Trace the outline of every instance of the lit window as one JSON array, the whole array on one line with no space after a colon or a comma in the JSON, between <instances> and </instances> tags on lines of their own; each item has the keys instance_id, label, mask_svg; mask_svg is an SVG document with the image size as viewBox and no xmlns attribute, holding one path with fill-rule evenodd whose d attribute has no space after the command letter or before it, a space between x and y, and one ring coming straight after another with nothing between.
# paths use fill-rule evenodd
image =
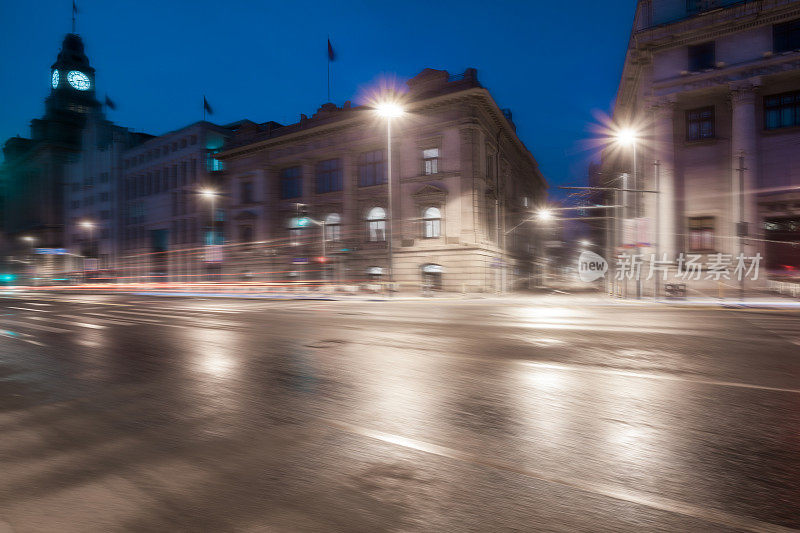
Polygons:
<instances>
[{"instance_id":1,"label":"lit window","mask_svg":"<svg viewBox=\"0 0 800 533\"><path fill-rule=\"evenodd\" d=\"M439 148L423 149L424 172L426 175L435 174L439 172Z\"/></svg>"},{"instance_id":2,"label":"lit window","mask_svg":"<svg viewBox=\"0 0 800 533\"><path fill-rule=\"evenodd\" d=\"M687 111L686 115L687 141L693 141L712 139L715 137L714 124L714 106L702 108Z\"/></svg>"},{"instance_id":3,"label":"lit window","mask_svg":"<svg viewBox=\"0 0 800 533\"><path fill-rule=\"evenodd\" d=\"M224 163L221 161L213 157L213 155L221 151L217 149L215 150L209 150L207 156L206 166L208 171L220 171L224 170ZM176 148L173 144L173 150Z\"/></svg>"},{"instance_id":4,"label":"lit window","mask_svg":"<svg viewBox=\"0 0 800 533\"><path fill-rule=\"evenodd\" d=\"M707 251L714 251L714 217L694 217L688 219L689 239L689 250L694 252Z\"/></svg>"},{"instance_id":5,"label":"lit window","mask_svg":"<svg viewBox=\"0 0 800 533\"><path fill-rule=\"evenodd\" d=\"M368 240L374 242L386 240L386 211L380 207L373 207L368 213L367 218Z\"/></svg>"},{"instance_id":6,"label":"lit window","mask_svg":"<svg viewBox=\"0 0 800 533\"><path fill-rule=\"evenodd\" d=\"M423 216L424 236L426 238L436 238L440 237L441 231L441 212L439 208L435 207L429 207L424 210Z\"/></svg>"},{"instance_id":7,"label":"lit window","mask_svg":"<svg viewBox=\"0 0 800 533\"><path fill-rule=\"evenodd\" d=\"M325 228L326 240L333 241L339 241L341 238L341 216L337 213L330 213L325 218Z\"/></svg>"}]
</instances>

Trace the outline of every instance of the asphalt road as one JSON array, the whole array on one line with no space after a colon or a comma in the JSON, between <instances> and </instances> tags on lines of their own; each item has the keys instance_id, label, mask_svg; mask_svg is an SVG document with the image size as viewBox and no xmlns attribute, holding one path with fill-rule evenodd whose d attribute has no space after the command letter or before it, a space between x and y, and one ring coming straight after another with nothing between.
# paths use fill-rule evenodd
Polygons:
<instances>
[{"instance_id":1,"label":"asphalt road","mask_svg":"<svg viewBox=\"0 0 800 533\"><path fill-rule=\"evenodd\" d=\"M800 525L800 314L791 311L690 309L631 303L606 304L565 296L498 300L350 301L264 301L143 297L131 295L22 295L0 298L0 531L244 531L249 532L416 531L787 531Z\"/></svg>"}]
</instances>

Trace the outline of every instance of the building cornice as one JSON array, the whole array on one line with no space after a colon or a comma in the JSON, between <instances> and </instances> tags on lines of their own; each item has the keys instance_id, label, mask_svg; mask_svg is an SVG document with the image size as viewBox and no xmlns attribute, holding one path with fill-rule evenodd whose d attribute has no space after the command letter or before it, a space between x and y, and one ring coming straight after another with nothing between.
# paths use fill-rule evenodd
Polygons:
<instances>
[{"instance_id":1,"label":"building cornice","mask_svg":"<svg viewBox=\"0 0 800 533\"><path fill-rule=\"evenodd\" d=\"M768 58L762 58L724 69L673 78L653 83L653 94L661 95L676 92L682 92L722 86L736 82L741 82L745 80L751 80L753 85L761 85L759 78L784 72L800 70L800 52L791 52Z\"/></svg>"}]
</instances>

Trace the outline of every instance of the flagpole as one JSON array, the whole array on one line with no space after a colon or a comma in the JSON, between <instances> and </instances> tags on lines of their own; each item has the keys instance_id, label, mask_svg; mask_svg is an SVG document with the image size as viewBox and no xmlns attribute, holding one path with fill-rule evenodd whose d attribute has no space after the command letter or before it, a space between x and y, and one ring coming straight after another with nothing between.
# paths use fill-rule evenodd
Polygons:
<instances>
[{"instance_id":1,"label":"flagpole","mask_svg":"<svg viewBox=\"0 0 800 533\"><path fill-rule=\"evenodd\" d=\"M331 61L330 46L330 39L328 35L328 44L329 50L327 56L328 59L327 64L327 102L331 102L330 91L330 65Z\"/></svg>"},{"instance_id":2,"label":"flagpole","mask_svg":"<svg viewBox=\"0 0 800 533\"><path fill-rule=\"evenodd\" d=\"M204 94L203 97L203 101L204 99L203 106L203 120L205 123L206 119L206 98Z\"/></svg>"}]
</instances>

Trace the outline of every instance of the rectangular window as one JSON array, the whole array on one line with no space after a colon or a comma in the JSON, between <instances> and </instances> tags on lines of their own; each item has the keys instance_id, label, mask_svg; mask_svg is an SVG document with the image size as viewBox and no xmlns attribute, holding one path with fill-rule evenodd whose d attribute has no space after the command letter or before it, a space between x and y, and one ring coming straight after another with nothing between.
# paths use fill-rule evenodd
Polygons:
<instances>
[{"instance_id":1,"label":"rectangular window","mask_svg":"<svg viewBox=\"0 0 800 533\"><path fill-rule=\"evenodd\" d=\"M188 183L187 167L187 163L185 161L180 163L180 180L181 186L186 186Z\"/></svg>"},{"instance_id":2,"label":"rectangular window","mask_svg":"<svg viewBox=\"0 0 800 533\"><path fill-rule=\"evenodd\" d=\"M325 226L325 236L326 240L331 241L339 241L341 238L341 224L331 224Z\"/></svg>"},{"instance_id":3,"label":"rectangular window","mask_svg":"<svg viewBox=\"0 0 800 533\"><path fill-rule=\"evenodd\" d=\"M686 111L686 135L688 141L695 141L715 138L714 119L714 106L707 107Z\"/></svg>"},{"instance_id":4,"label":"rectangular window","mask_svg":"<svg viewBox=\"0 0 800 533\"><path fill-rule=\"evenodd\" d=\"M245 181L240 184L240 200L242 204L247 204L254 203L254 183L251 181Z\"/></svg>"},{"instance_id":5,"label":"rectangular window","mask_svg":"<svg viewBox=\"0 0 800 533\"><path fill-rule=\"evenodd\" d=\"M688 219L689 239L689 251L698 252L706 252L714 250L714 217L693 217Z\"/></svg>"},{"instance_id":6,"label":"rectangular window","mask_svg":"<svg viewBox=\"0 0 800 533\"><path fill-rule=\"evenodd\" d=\"M800 90L793 92L767 96L764 99L765 129L775 129L800 125Z\"/></svg>"},{"instance_id":7,"label":"rectangular window","mask_svg":"<svg viewBox=\"0 0 800 533\"><path fill-rule=\"evenodd\" d=\"M153 173L153 194L157 194L161 192L161 188L160 171L156 169Z\"/></svg>"},{"instance_id":8,"label":"rectangular window","mask_svg":"<svg viewBox=\"0 0 800 533\"><path fill-rule=\"evenodd\" d=\"M363 187L368 186L383 184L387 183L387 174L386 155L385 150L377 150L369 152L360 155L359 160L359 185Z\"/></svg>"},{"instance_id":9,"label":"rectangular window","mask_svg":"<svg viewBox=\"0 0 800 533\"><path fill-rule=\"evenodd\" d=\"M342 171L340 159L329 159L331 160L320 161L316 166L316 193L320 194L329 192L342 191Z\"/></svg>"},{"instance_id":10,"label":"rectangular window","mask_svg":"<svg viewBox=\"0 0 800 533\"><path fill-rule=\"evenodd\" d=\"M386 241L386 220L369 220L368 223L368 239L373 242Z\"/></svg>"},{"instance_id":11,"label":"rectangular window","mask_svg":"<svg viewBox=\"0 0 800 533\"><path fill-rule=\"evenodd\" d=\"M286 168L280 171L280 194L282 199L298 198L302 196L302 182L301 167L297 166L295 167Z\"/></svg>"},{"instance_id":12,"label":"rectangular window","mask_svg":"<svg viewBox=\"0 0 800 533\"><path fill-rule=\"evenodd\" d=\"M688 70L692 72L697 72L715 68L716 63L715 58L715 45L714 41L708 42L696 45L692 45L688 47Z\"/></svg>"},{"instance_id":13,"label":"rectangular window","mask_svg":"<svg viewBox=\"0 0 800 533\"><path fill-rule=\"evenodd\" d=\"M102 210L101 213L101 219L106 220L110 219L111 218L111 214L110 210Z\"/></svg>"},{"instance_id":14,"label":"rectangular window","mask_svg":"<svg viewBox=\"0 0 800 533\"><path fill-rule=\"evenodd\" d=\"M110 193L108 192L104 192L100 193L100 201L105 202L109 201L110 197Z\"/></svg>"},{"instance_id":15,"label":"rectangular window","mask_svg":"<svg viewBox=\"0 0 800 533\"><path fill-rule=\"evenodd\" d=\"M208 172L220 171L224 170L224 163L221 161L213 157L213 155L220 152L220 148L215 150L209 150L207 154L206 164L206 168Z\"/></svg>"},{"instance_id":16,"label":"rectangular window","mask_svg":"<svg viewBox=\"0 0 800 533\"><path fill-rule=\"evenodd\" d=\"M424 173L425 175L437 174L439 171L439 148L423 149Z\"/></svg>"},{"instance_id":17,"label":"rectangular window","mask_svg":"<svg viewBox=\"0 0 800 533\"><path fill-rule=\"evenodd\" d=\"M773 26L773 52L778 53L800 49L800 19Z\"/></svg>"},{"instance_id":18,"label":"rectangular window","mask_svg":"<svg viewBox=\"0 0 800 533\"><path fill-rule=\"evenodd\" d=\"M190 167L191 183L196 183L197 179L197 159L192 159L190 163Z\"/></svg>"},{"instance_id":19,"label":"rectangular window","mask_svg":"<svg viewBox=\"0 0 800 533\"><path fill-rule=\"evenodd\" d=\"M81 187L80 183L76 182L75 182L71 184L71 191L73 192L77 192L79 191Z\"/></svg>"},{"instance_id":20,"label":"rectangular window","mask_svg":"<svg viewBox=\"0 0 800 533\"><path fill-rule=\"evenodd\" d=\"M100 181L102 183L108 183L109 181L109 173L107 172L103 172L102 174L101 172Z\"/></svg>"}]
</instances>

